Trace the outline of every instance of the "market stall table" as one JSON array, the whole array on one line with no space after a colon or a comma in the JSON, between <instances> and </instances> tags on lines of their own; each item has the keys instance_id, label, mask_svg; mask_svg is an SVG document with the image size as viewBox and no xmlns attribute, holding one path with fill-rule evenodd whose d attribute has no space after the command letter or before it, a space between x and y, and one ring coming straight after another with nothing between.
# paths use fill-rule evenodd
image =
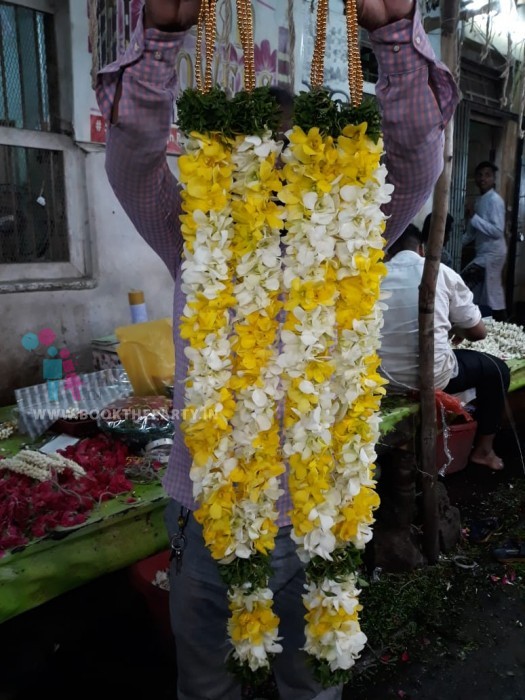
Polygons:
<instances>
[{"instance_id":1,"label":"market stall table","mask_svg":"<svg viewBox=\"0 0 525 700\"><path fill-rule=\"evenodd\" d=\"M117 497L98 505L85 523L68 531L62 530L4 555L0 560L0 622L5 621L98 577L125 567L165 549L169 543L163 520L164 510L168 500L160 483L148 484L135 484L133 492L134 503L127 502L130 494ZM382 412L381 430L383 447L387 446L395 434L413 431L419 404L404 397L398 397L393 403L389 402ZM508 361L511 371L511 393L525 387L525 359ZM16 435L8 441L3 441L4 457L19 450L26 440L22 435ZM8 419L11 409L0 409L0 421Z\"/></svg>"},{"instance_id":2,"label":"market stall table","mask_svg":"<svg viewBox=\"0 0 525 700\"><path fill-rule=\"evenodd\" d=\"M164 510L168 500L160 482L145 484L134 483L133 492L119 495L98 505L84 524L70 529L61 529L45 537L6 553L0 560L0 623L5 621L98 577L125 567L166 548L169 543L163 520ZM15 433L13 437L0 443L1 453L4 457L15 453L28 442L26 437ZM0 421L8 419L11 409L0 409Z\"/></svg>"}]
</instances>

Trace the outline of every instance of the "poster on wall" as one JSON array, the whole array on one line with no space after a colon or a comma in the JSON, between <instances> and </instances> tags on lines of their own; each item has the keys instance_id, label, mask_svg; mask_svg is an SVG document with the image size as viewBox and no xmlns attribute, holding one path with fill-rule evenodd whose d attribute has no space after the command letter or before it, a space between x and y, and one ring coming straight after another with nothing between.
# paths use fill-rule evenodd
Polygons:
<instances>
[{"instance_id":1,"label":"poster on wall","mask_svg":"<svg viewBox=\"0 0 525 700\"><path fill-rule=\"evenodd\" d=\"M277 85L293 87L293 63L291 59L293 52L290 39L289 22L293 0L254 0L255 64L258 85ZM90 46L90 52L96 51L96 65L103 66L114 61L125 51L140 17L142 0L97 0L96 47ZM213 69L214 82L233 94L242 89L244 65L240 37L238 32L235 5L235 0L219 0L217 7L217 46ZM178 78L178 92L194 85L195 65L195 29L187 34L181 49L177 54L175 68ZM106 128L100 114L91 112L90 119L90 141L97 143L105 143ZM168 146L168 153L176 154L180 152L176 128L173 127Z\"/></svg>"}]
</instances>

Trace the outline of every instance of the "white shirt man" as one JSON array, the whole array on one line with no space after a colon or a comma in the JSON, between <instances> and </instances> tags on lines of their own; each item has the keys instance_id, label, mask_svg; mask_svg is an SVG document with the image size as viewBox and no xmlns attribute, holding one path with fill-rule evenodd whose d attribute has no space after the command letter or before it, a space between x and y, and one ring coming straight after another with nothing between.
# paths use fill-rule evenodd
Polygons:
<instances>
[{"instance_id":1,"label":"white shirt man","mask_svg":"<svg viewBox=\"0 0 525 700\"><path fill-rule=\"evenodd\" d=\"M463 245L475 241L475 257L461 273L467 284L473 291L476 303L490 308L496 320L505 320L506 314L505 309L506 305L503 281L503 271L507 254L507 246L505 238L505 202L495 189L495 175L498 169L494 164L486 161L476 166L475 179L481 195L475 203L474 212L469 221L463 239Z\"/></svg>"},{"instance_id":2,"label":"white shirt man","mask_svg":"<svg viewBox=\"0 0 525 700\"><path fill-rule=\"evenodd\" d=\"M434 322L435 358L435 388L454 394L473 388L476 390L476 407L477 433L470 459L471 463L482 464L493 470L503 469L503 463L493 450L494 439L499 427L510 378L510 370L503 361L488 354L471 350L453 349L448 338L453 334L459 343L463 339L474 341L483 339L487 334L479 309L473 302L473 295L459 275L440 263L436 289ZM419 388L419 340L418 336L419 290L424 265L420 231L411 224L389 250L388 273L382 284L382 290L391 294L386 301L389 307L385 313L380 354L382 361L381 371L395 389L411 390Z\"/></svg>"},{"instance_id":3,"label":"white shirt man","mask_svg":"<svg viewBox=\"0 0 525 700\"><path fill-rule=\"evenodd\" d=\"M390 309L384 314L383 341L380 352L383 373L393 385L403 388L417 389L419 385L418 295L425 260L418 252L411 250L402 250L386 263L388 273L382 284L383 291L391 292L391 297L385 301ZM473 302L473 295L458 274L441 263L436 288L434 326L434 356L435 387L443 390L458 371L458 362L449 341L449 334L452 328L473 329L481 322L480 309Z\"/></svg>"}]
</instances>

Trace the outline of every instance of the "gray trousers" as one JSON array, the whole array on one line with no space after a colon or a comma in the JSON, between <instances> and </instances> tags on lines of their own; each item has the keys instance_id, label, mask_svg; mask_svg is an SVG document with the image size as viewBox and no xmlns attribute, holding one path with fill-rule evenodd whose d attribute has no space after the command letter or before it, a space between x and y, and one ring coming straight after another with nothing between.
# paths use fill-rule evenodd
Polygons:
<instances>
[{"instance_id":1,"label":"gray trousers","mask_svg":"<svg viewBox=\"0 0 525 700\"><path fill-rule=\"evenodd\" d=\"M204 543L201 527L190 514L185 530L187 541L180 573L176 576L173 562L170 572L170 604L171 624L176 643L178 674L178 700L241 700L241 689L235 678L227 672L224 661L231 647L227 641L226 623L229 615L225 585L221 581L216 564ZM280 528L272 560L274 574L269 584L274 594L274 610L280 619L279 632L282 637L283 652L276 656L273 668L281 700L340 700L342 696L342 685L324 690L313 678L306 662L307 656L301 649L304 644L304 609L302 601L304 569L295 552L295 545L290 537L290 527ZM171 500L166 511L166 523L170 537L178 531L177 522L181 505Z\"/></svg>"}]
</instances>

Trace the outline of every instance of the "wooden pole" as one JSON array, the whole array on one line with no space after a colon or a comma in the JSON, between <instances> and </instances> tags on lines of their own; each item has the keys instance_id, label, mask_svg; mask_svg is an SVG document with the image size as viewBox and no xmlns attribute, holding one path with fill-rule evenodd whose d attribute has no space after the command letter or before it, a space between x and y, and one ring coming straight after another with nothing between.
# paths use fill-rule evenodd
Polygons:
<instances>
[{"instance_id":1,"label":"wooden pole","mask_svg":"<svg viewBox=\"0 0 525 700\"><path fill-rule=\"evenodd\" d=\"M435 188L432 212L432 219L427 246L425 264L419 292L419 347L420 369L421 435L421 460L424 519L424 551L429 563L435 563L439 555L439 536L437 494L436 486L438 474L436 462L436 445L437 429L434 380L434 310L436 285L442 251L449 198L453 157L453 119L445 129L444 167ZM448 65L452 75L456 75L458 46L457 39L457 27L459 7L459 0L443 0L441 9L442 19L441 53L443 61Z\"/></svg>"}]
</instances>

